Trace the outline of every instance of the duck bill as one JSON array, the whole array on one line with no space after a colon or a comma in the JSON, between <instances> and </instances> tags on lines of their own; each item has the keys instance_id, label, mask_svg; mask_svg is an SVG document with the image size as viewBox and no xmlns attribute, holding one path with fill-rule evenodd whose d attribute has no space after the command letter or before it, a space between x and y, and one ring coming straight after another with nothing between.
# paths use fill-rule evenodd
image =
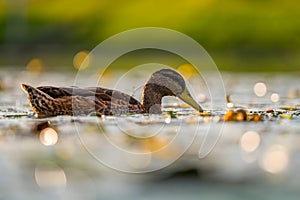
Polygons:
<instances>
[{"instance_id":1,"label":"duck bill","mask_svg":"<svg viewBox=\"0 0 300 200\"><path fill-rule=\"evenodd\" d=\"M201 106L193 99L190 93L186 87L184 91L182 94L178 95L177 96L183 101L198 111L202 112L203 110Z\"/></svg>"}]
</instances>

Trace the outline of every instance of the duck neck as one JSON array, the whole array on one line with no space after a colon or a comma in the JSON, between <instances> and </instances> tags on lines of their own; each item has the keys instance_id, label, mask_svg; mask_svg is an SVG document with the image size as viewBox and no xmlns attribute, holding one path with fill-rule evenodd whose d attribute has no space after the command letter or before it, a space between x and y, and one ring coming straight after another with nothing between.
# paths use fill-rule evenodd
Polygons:
<instances>
[{"instance_id":1,"label":"duck neck","mask_svg":"<svg viewBox=\"0 0 300 200\"><path fill-rule=\"evenodd\" d=\"M144 108L146 113L155 114L160 114L161 112L161 102L164 95L160 93L157 87L157 84L156 86L152 84L146 84L144 87L142 99L142 104Z\"/></svg>"}]
</instances>

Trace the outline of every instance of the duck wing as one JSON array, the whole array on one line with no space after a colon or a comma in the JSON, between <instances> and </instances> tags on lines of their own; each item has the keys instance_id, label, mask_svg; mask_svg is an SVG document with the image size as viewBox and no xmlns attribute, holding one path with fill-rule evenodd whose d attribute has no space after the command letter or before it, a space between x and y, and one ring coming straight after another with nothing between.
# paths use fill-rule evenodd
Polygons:
<instances>
[{"instance_id":1,"label":"duck wing","mask_svg":"<svg viewBox=\"0 0 300 200\"><path fill-rule=\"evenodd\" d=\"M113 90L105 88L99 87L89 87L85 89L93 93L93 97L94 96L101 99L110 101L110 100L114 99L118 99L118 100L126 102L130 104L140 104L140 102L133 97L127 94L117 90Z\"/></svg>"},{"instance_id":2,"label":"duck wing","mask_svg":"<svg viewBox=\"0 0 300 200\"><path fill-rule=\"evenodd\" d=\"M36 88L42 91L47 94L53 98L59 98L67 96L76 96L74 95L80 96L84 96L82 97L89 96L94 96L94 93L91 91L74 86L66 87L45 86L44 86L40 86Z\"/></svg>"},{"instance_id":3,"label":"duck wing","mask_svg":"<svg viewBox=\"0 0 300 200\"><path fill-rule=\"evenodd\" d=\"M72 96L78 96L87 98L91 100L92 99L95 103L95 108L98 113L108 115L118 114L133 113L144 113L144 109L141 103L133 97L125 93L115 90L99 87L94 87L80 88L75 86L67 87L42 86L41 86L37 88L50 96L55 99L60 98Z\"/></svg>"}]
</instances>

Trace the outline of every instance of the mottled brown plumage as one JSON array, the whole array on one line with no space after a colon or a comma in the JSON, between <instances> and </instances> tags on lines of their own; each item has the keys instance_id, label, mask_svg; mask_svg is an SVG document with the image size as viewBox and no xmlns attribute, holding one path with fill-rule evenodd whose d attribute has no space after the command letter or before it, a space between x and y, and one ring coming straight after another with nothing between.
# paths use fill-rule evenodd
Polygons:
<instances>
[{"instance_id":1,"label":"mottled brown plumage","mask_svg":"<svg viewBox=\"0 0 300 200\"><path fill-rule=\"evenodd\" d=\"M30 106L39 117L43 117L61 115L86 115L90 114L103 115L113 115L131 113L150 113L157 114L161 113L161 101L164 96L177 96L197 110L202 111L201 106L194 101L188 91L184 80L180 74L170 69L162 69L152 74L144 86L143 91L142 101L141 103L134 98L126 94L119 91L98 87L78 88L80 87L64 87L42 86L35 88L29 85L21 84L22 87L27 94Z\"/></svg>"}]
</instances>

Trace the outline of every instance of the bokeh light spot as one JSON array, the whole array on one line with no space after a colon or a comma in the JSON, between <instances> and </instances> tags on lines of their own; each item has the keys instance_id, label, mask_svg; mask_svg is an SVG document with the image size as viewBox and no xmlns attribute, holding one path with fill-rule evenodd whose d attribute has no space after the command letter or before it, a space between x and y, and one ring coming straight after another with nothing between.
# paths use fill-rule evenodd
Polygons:
<instances>
[{"instance_id":1,"label":"bokeh light spot","mask_svg":"<svg viewBox=\"0 0 300 200\"><path fill-rule=\"evenodd\" d=\"M258 133L254 131L246 131L248 132L244 133L240 140L240 146L242 150L249 153L255 151L258 147L260 143L260 137Z\"/></svg>"},{"instance_id":2,"label":"bokeh light spot","mask_svg":"<svg viewBox=\"0 0 300 200\"><path fill-rule=\"evenodd\" d=\"M27 70L31 73L39 74L42 71L44 64L42 60L38 58L34 58L30 60L26 66Z\"/></svg>"},{"instance_id":3,"label":"bokeh light spot","mask_svg":"<svg viewBox=\"0 0 300 200\"><path fill-rule=\"evenodd\" d=\"M189 64L184 64L180 66L177 69L178 72L184 76L184 78L189 79L193 76L192 75L196 74L197 72L197 71L193 65Z\"/></svg>"},{"instance_id":4,"label":"bokeh light spot","mask_svg":"<svg viewBox=\"0 0 300 200\"><path fill-rule=\"evenodd\" d=\"M230 102L228 103L227 104L228 109L229 108L233 108L234 106L234 104Z\"/></svg>"},{"instance_id":5,"label":"bokeh light spot","mask_svg":"<svg viewBox=\"0 0 300 200\"><path fill-rule=\"evenodd\" d=\"M36 166L35 171L35 179L37 184L40 188L47 189L63 189L66 187L67 181L66 175L63 169L56 164L56 163L49 161L42 161Z\"/></svg>"},{"instance_id":6,"label":"bokeh light spot","mask_svg":"<svg viewBox=\"0 0 300 200\"><path fill-rule=\"evenodd\" d=\"M58 140L58 136L57 132L53 129L48 127L48 128L43 129L40 133L40 139L41 143L45 145L45 146L49 146L54 145L56 144Z\"/></svg>"},{"instance_id":7,"label":"bokeh light spot","mask_svg":"<svg viewBox=\"0 0 300 200\"><path fill-rule=\"evenodd\" d=\"M273 93L270 98L273 103L274 101L274 103L279 101L280 99L280 98L279 94L275 93Z\"/></svg>"},{"instance_id":8,"label":"bokeh light spot","mask_svg":"<svg viewBox=\"0 0 300 200\"><path fill-rule=\"evenodd\" d=\"M165 118L165 123L169 124L171 121L171 117L169 116Z\"/></svg>"},{"instance_id":9,"label":"bokeh light spot","mask_svg":"<svg viewBox=\"0 0 300 200\"><path fill-rule=\"evenodd\" d=\"M289 159L288 151L287 148L281 145L274 145L267 149L267 150L263 156L261 163L261 167L266 171L272 173L277 173L281 172L287 167Z\"/></svg>"},{"instance_id":10,"label":"bokeh light spot","mask_svg":"<svg viewBox=\"0 0 300 200\"><path fill-rule=\"evenodd\" d=\"M265 83L259 82L255 84L254 87L254 92L257 96L261 97L266 95L267 91L267 88Z\"/></svg>"},{"instance_id":11,"label":"bokeh light spot","mask_svg":"<svg viewBox=\"0 0 300 200\"><path fill-rule=\"evenodd\" d=\"M90 62L90 56L88 51L81 51L79 52L74 56L73 60L73 64L74 68L78 69L79 70L83 70L87 68L89 66Z\"/></svg>"}]
</instances>

